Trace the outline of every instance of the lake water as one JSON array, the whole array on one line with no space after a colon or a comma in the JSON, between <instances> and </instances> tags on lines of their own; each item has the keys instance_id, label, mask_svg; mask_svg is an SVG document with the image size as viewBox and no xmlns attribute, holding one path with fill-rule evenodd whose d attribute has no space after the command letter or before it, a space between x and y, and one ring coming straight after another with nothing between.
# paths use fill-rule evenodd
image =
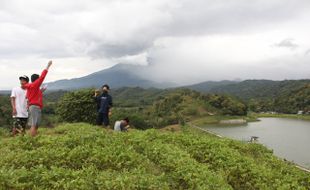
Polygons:
<instances>
[{"instance_id":1,"label":"lake water","mask_svg":"<svg viewBox=\"0 0 310 190\"><path fill-rule=\"evenodd\" d=\"M245 125L239 126L205 126L206 129L220 135L231 138L241 140L249 140L251 136L257 136L259 137L258 141L274 151L274 154L287 160L292 161L300 165L310 169L310 121L306 121L294 119L276 118L261 118L259 122L252 122Z\"/></svg>"}]
</instances>

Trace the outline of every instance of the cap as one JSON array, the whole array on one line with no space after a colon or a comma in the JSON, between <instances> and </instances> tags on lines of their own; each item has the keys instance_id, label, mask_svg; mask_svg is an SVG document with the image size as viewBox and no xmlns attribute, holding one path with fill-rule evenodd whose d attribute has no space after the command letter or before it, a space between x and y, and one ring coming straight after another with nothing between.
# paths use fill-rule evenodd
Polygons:
<instances>
[{"instance_id":1,"label":"cap","mask_svg":"<svg viewBox=\"0 0 310 190\"><path fill-rule=\"evenodd\" d=\"M21 77L20 75L19 80L27 80L25 81L29 82L29 78L25 75L22 76Z\"/></svg>"}]
</instances>

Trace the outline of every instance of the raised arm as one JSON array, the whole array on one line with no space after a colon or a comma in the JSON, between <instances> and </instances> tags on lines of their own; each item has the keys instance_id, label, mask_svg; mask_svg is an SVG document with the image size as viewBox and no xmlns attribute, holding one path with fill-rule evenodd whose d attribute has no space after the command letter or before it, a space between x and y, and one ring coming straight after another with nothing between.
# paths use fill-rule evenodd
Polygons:
<instances>
[{"instance_id":1,"label":"raised arm","mask_svg":"<svg viewBox=\"0 0 310 190\"><path fill-rule=\"evenodd\" d=\"M46 70L49 70L52 65L52 61L51 59L48 63L47 68L46 66Z\"/></svg>"},{"instance_id":2,"label":"raised arm","mask_svg":"<svg viewBox=\"0 0 310 190\"><path fill-rule=\"evenodd\" d=\"M46 69L44 69L39 78L40 79L38 79L34 82L30 85L32 85L36 88L39 88L42 84L48 72L48 71L50 68L52 64L52 61L49 61L47 66Z\"/></svg>"}]
</instances>

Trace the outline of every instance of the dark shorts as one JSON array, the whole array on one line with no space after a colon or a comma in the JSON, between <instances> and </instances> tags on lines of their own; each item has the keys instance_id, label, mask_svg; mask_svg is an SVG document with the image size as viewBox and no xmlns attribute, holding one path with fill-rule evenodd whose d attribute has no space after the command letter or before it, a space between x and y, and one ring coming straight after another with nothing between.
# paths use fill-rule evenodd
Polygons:
<instances>
[{"instance_id":1,"label":"dark shorts","mask_svg":"<svg viewBox=\"0 0 310 190\"><path fill-rule=\"evenodd\" d=\"M25 133L26 128L27 124L27 122L28 118L13 118L13 130L17 133Z\"/></svg>"},{"instance_id":2,"label":"dark shorts","mask_svg":"<svg viewBox=\"0 0 310 190\"><path fill-rule=\"evenodd\" d=\"M109 126L110 121L109 120L109 115L104 113L98 113L96 124L102 126L102 125L107 126Z\"/></svg>"}]
</instances>

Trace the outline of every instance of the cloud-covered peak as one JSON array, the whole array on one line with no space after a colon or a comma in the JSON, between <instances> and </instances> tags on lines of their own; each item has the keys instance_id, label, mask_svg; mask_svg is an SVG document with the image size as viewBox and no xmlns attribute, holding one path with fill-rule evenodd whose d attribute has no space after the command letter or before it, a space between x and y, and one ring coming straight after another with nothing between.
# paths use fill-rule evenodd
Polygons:
<instances>
[{"instance_id":1,"label":"cloud-covered peak","mask_svg":"<svg viewBox=\"0 0 310 190\"><path fill-rule=\"evenodd\" d=\"M55 0L51 1L43 0L1 0L0 5L0 69L6 74L0 77L2 81L10 77L11 83L0 83L1 88L10 88L16 83L15 77L22 73L38 72L49 58L55 60L54 70L48 80L76 77L107 68L120 62L130 64L150 65L150 70L148 76L155 80L171 80L182 83L186 82L190 83L203 80L262 77L272 78L278 74L264 74L268 63L276 60L289 67L281 77L288 78L294 78L296 73L300 73L300 77L310 76L308 67L297 68L293 65L301 62L310 45L308 21L310 14L310 1L276 0L269 1L261 0L237 0L233 1L221 0L217 1L207 0L93 0L86 1L76 0ZM290 59L290 64L286 61L294 56L295 61ZM224 68L232 68L233 72L229 71Z\"/></svg>"}]
</instances>

